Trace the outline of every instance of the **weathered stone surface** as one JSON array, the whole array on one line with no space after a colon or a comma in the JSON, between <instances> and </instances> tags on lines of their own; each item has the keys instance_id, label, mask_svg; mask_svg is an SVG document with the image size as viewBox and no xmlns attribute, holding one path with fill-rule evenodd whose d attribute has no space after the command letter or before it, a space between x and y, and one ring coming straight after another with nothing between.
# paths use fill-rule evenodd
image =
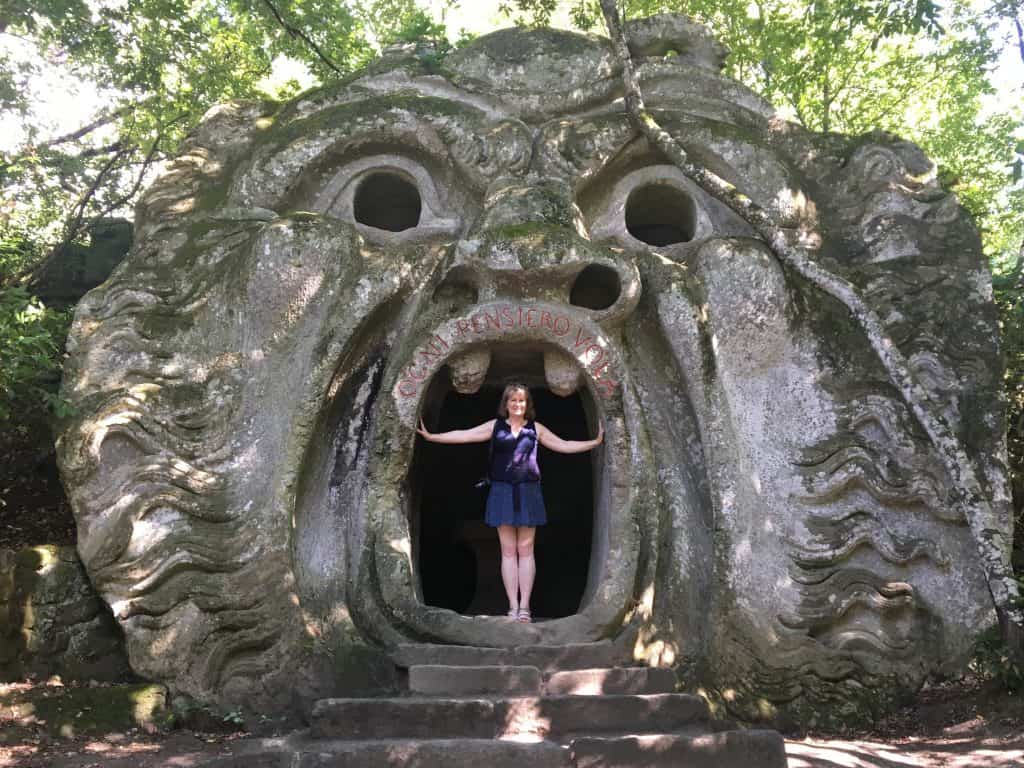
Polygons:
<instances>
[{"instance_id":1,"label":"weathered stone surface","mask_svg":"<svg viewBox=\"0 0 1024 768\"><path fill-rule=\"evenodd\" d=\"M229 756L196 762L196 768L376 768L384 766L398 768L448 768L452 766L486 765L490 768L518 768L525 765L538 768L558 768L567 765L568 749L550 742L524 743L471 739L417 741L379 739L371 741L312 741L300 738L266 739L236 750Z\"/></svg>"},{"instance_id":2,"label":"weathered stone surface","mask_svg":"<svg viewBox=\"0 0 1024 768\"><path fill-rule=\"evenodd\" d=\"M358 740L406 738L427 739L465 738L470 739L563 739L577 733L620 733L625 729L640 733L669 733L687 726L706 722L710 714L705 699L687 694L632 695L457 698L429 697L327 699L317 702L311 714L311 733L314 737Z\"/></svg>"},{"instance_id":3,"label":"weathered stone surface","mask_svg":"<svg viewBox=\"0 0 1024 768\"><path fill-rule=\"evenodd\" d=\"M733 731L689 737L663 734L631 736L612 738L588 737L574 740L570 748L570 765L574 768L664 768L668 766L683 766L689 768L784 768L787 764L784 739L777 732L761 730Z\"/></svg>"},{"instance_id":4,"label":"weathered stone surface","mask_svg":"<svg viewBox=\"0 0 1024 768\"><path fill-rule=\"evenodd\" d=\"M994 306L977 232L919 149L887 134L852 137L810 134L777 118L757 96L717 72L721 51L699 26L667 19L633 26L632 39L646 102L690 154L774 213L815 263L851 283L911 365L925 408L942 409L983 488L966 496L847 310L783 269L745 221L711 199L636 136L620 107L619 66L603 39L547 30L507 30L482 37L439 63L416 46L396 47L360 75L281 104L236 102L213 109L140 203L133 251L113 277L79 303L62 391L76 408L60 439L59 459L78 522L82 560L125 631L134 669L200 701L272 711L320 697L396 686L388 652L410 642L492 647L495 657L532 665L527 647L579 645L636 633L593 667L629 663L672 668L743 717L860 718L964 661L977 634L995 620L975 537L1008 557L1011 528ZM510 376L557 395L541 419L586 436L603 424L606 443L579 464L546 464L552 523L538 540L539 570L532 625L477 613L504 613L491 532L483 530L472 488L485 454L417 442L415 428L460 429L491 417L500 387ZM981 527L964 525L973 498L990 511Z\"/></svg>"},{"instance_id":5,"label":"weathered stone surface","mask_svg":"<svg viewBox=\"0 0 1024 768\"><path fill-rule=\"evenodd\" d=\"M559 646L536 645L532 646L519 646L514 649L514 657L517 663L535 666L545 672L603 667L610 667L621 661L620 650L610 642L567 644Z\"/></svg>"},{"instance_id":6,"label":"weathered stone surface","mask_svg":"<svg viewBox=\"0 0 1024 768\"><path fill-rule=\"evenodd\" d=\"M437 740L426 742L377 742L369 744L338 745L333 751L311 751L302 754L297 768L376 768L382 766L429 768L448 768L452 766L486 765L490 768L520 768L525 765L540 768L559 768L566 765L565 749L549 742L519 744L513 742L470 740Z\"/></svg>"},{"instance_id":7,"label":"weathered stone surface","mask_svg":"<svg viewBox=\"0 0 1024 768\"><path fill-rule=\"evenodd\" d=\"M542 672L547 673L562 670L573 670L615 666L627 660L621 648L608 641L589 643L569 643L562 645L527 645L501 649L484 647L432 644L399 644L390 656L399 667L410 667L417 665L479 666L496 665L519 665L536 667Z\"/></svg>"},{"instance_id":8,"label":"weathered stone surface","mask_svg":"<svg viewBox=\"0 0 1024 768\"><path fill-rule=\"evenodd\" d=\"M465 646L422 644L401 644L392 652L392 658L398 666L407 668L416 665L473 666L498 665L514 665L514 651L510 649L488 648Z\"/></svg>"},{"instance_id":9,"label":"weathered stone surface","mask_svg":"<svg viewBox=\"0 0 1024 768\"><path fill-rule=\"evenodd\" d=\"M551 674L544 682L544 692L548 695L568 695L589 696L605 694L640 694L669 693L675 691L677 682L674 672L668 668L628 667L615 668L562 671Z\"/></svg>"},{"instance_id":10,"label":"weathered stone surface","mask_svg":"<svg viewBox=\"0 0 1024 768\"><path fill-rule=\"evenodd\" d=\"M73 547L48 545L17 550L0 550L0 680L17 680L29 675L46 676L57 675L66 681L86 680L117 681L126 679L130 674L122 633L93 589Z\"/></svg>"},{"instance_id":11,"label":"weathered stone surface","mask_svg":"<svg viewBox=\"0 0 1024 768\"><path fill-rule=\"evenodd\" d=\"M372 698L344 699L327 699L316 702L311 715L311 733L314 738L356 740L379 739L443 739L447 738L492 739L502 735L506 702L489 698L441 698L407 697L394 699Z\"/></svg>"},{"instance_id":12,"label":"weathered stone surface","mask_svg":"<svg viewBox=\"0 0 1024 768\"><path fill-rule=\"evenodd\" d=\"M541 676L537 667L517 666L476 667L432 665L410 666L408 685L413 694L449 696L476 694L501 693L507 695L539 695L541 691Z\"/></svg>"}]
</instances>

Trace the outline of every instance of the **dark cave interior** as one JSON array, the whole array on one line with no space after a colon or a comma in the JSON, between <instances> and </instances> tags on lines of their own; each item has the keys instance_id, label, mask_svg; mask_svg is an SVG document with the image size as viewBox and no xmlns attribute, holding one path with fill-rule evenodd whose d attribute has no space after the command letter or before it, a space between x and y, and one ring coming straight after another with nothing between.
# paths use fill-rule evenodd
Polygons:
<instances>
[{"instance_id":1,"label":"dark cave interior","mask_svg":"<svg viewBox=\"0 0 1024 768\"><path fill-rule=\"evenodd\" d=\"M483 522L487 491L474 487L487 470L488 444L444 445L418 439L410 475L410 523L423 603L470 615L503 615L508 607L500 576L500 554L497 532ZM594 462L590 453L558 454L541 446L539 460L548 525L537 528L535 548L537 575L531 603L535 619L559 618L577 613L588 581L594 521ZM475 394L459 394L450 387L446 370L441 370L432 382L424 402L423 415L428 428L435 432L468 428L494 418L506 378L500 376L502 365L492 366L494 372ZM589 394L584 389L564 398L549 392L536 374L541 357L538 352L517 377L530 387L539 421L564 440L582 440L591 437L587 419Z\"/></svg>"}]
</instances>

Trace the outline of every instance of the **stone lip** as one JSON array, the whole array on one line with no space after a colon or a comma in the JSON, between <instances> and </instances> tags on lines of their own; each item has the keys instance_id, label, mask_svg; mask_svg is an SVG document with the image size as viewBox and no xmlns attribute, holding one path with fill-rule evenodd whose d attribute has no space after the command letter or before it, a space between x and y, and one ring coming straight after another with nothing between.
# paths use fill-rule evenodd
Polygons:
<instances>
[{"instance_id":1,"label":"stone lip","mask_svg":"<svg viewBox=\"0 0 1024 768\"><path fill-rule=\"evenodd\" d=\"M416 424L422 398L432 377L454 357L478 348L495 349L505 345L539 344L560 349L578 368L583 384L600 403L610 403L620 397L620 386L626 375L625 366L613 338L579 308L551 303L509 300L483 303L420 334L421 342L412 348L396 379L392 392L406 425Z\"/></svg>"}]
</instances>

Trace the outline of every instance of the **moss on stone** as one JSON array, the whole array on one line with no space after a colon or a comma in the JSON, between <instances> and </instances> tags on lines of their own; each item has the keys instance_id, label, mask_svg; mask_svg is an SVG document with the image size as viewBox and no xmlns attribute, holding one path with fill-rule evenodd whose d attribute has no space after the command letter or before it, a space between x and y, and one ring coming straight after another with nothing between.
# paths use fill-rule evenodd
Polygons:
<instances>
[{"instance_id":1,"label":"moss on stone","mask_svg":"<svg viewBox=\"0 0 1024 768\"><path fill-rule=\"evenodd\" d=\"M51 689L38 687L32 696L23 697L16 701L3 701L9 694L0 696L0 701L16 709L22 716L36 718L51 735L69 738L123 731L131 728L156 729L168 727L172 722L167 707L167 688L158 684L143 683L105 687L85 687L62 690L58 695L50 695Z\"/></svg>"},{"instance_id":2,"label":"moss on stone","mask_svg":"<svg viewBox=\"0 0 1024 768\"><path fill-rule=\"evenodd\" d=\"M348 126L348 133L353 132L350 124L365 120L372 122L371 127L379 132L381 124L390 122L389 112L404 111L414 113L422 117L460 117L478 120L482 117L477 110L462 103L443 98L427 96L411 91L400 91L383 96L329 106L309 116L278 126L273 130L268 131L259 140L283 146L298 139L308 137L323 129L339 130Z\"/></svg>"},{"instance_id":3,"label":"moss on stone","mask_svg":"<svg viewBox=\"0 0 1024 768\"><path fill-rule=\"evenodd\" d=\"M558 225L545 221L540 222L527 222L505 226L489 231L487 237L492 240L512 240L533 237L544 238L546 244L550 245L550 238L564 239L566 234Z\"/></svg>"},{"instance_id":4,"label":"moss on stone","mask_svg":"<svg viewBox=\"0 0 1024 768\"><path fill-rule=\"evenodd\" d=\"M526 36L517 28L494 31L479 38L465 49L465 54L469 55L483 52L492 59L501 63L512 64L529 62L544 54L556 55L561 58L583 55L599 49L599 44L595 39L576 33L547 28L532 30Z\"/></svg>"}]
</instances>

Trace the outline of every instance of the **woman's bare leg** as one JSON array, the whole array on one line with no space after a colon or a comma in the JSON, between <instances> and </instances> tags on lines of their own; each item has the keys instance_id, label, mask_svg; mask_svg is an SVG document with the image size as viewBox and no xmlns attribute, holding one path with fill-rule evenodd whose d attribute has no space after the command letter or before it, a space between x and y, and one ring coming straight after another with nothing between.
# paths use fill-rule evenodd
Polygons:
<instances>
[{"instance_id":1,"label":"woman's bare leg","mask_svg":"<svg viewBox=\"0 0 1024 768\"><path fill-rule=\"evenodd\" d=\"M519 606L520 610L529 613L530 609L530 598L533 586L536 570L534 554L535 527L521 526L516 529L516 550L518 557L518 584L520 596Z\"/></svg>"},{"instance_id":2,"label":"woman's bare leg","mask_svg":"<svg viewBox=\"0 0 1024 768\"><path fill-rule=\"evenodd\" d=\"M510 613L518 611L520 604L518 596L519 588L519 572L517 560L517 536L515 527L508 525L499 525L498 531L501 553L501 574L504 587L509 601Z\"/></svg>"}]
</instances>

